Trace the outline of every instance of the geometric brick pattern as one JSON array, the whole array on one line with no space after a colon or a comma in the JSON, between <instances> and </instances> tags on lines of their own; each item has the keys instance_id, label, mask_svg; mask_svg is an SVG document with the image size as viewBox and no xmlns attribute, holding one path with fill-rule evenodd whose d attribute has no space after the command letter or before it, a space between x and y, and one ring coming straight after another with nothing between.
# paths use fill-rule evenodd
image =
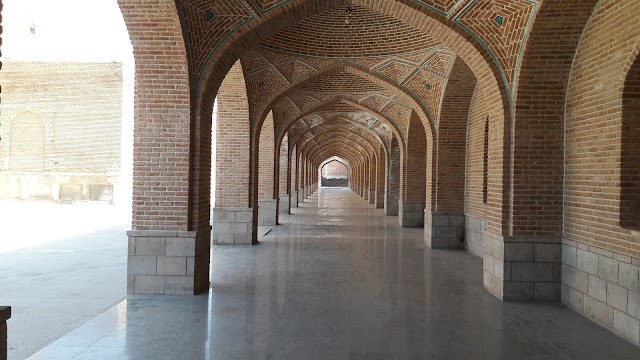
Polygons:
<instances>
[{"instance_id":1,"label":"geometric brick pattern","mask_svg":"<svg viewBox=\"0 0 640 360\"><path fill-rule=\"evenodd\" d=\"M183 19L188 23L187 39L190 53L191 54L192 80L197 76L204 67L207 57L226 36L235 31L244 24L253 19L251 12L238 1L234 0L218 0L214 1L204 0L179 0L175 2L179 5ZM207 21L209 12L214 16Z\"/></svg>"},{"instance_id":2,"label":"geometric brick pattern","mask_svg":"<svg viewBox=\"0 0 640 360\"><path fill-rule=\"evenodd\" d=\"M247 69L247 80L251 87L249 91L253 117L257 117L258 112L269 107L268 97L279 89L295 87L298 82L309 78L337 64L355 64L354 66L364 67L384 81L404 90L406 94L410 94L431 114L431 120L437 123L442 95L455 55L454 53L439 44L438 46L410 53L372 59L348 59L312 58L294 54L278 53L260 46L242 55L243 65ZM302 87L305 92L319 91L333 93L337 92L348 94L352 97L370 97L376 92L390 91L388 85L384 88L360 76L347 73L330 74ZM312 103L327 96L318 94L308 94L306 104L300 104L301 108L309 108ZM261 84L261 88L256 88L254 84ZM288 92L288 96L294 96Z\"/></svg>"},{"instance_id":3,"label":"geometric brick pattern","mask_svg":"<svg viewBox=\"0 0 640 360\"><path fill-rule=\"evenodd\" d=\"M347 14L347 6L335 8L310 17L265 40L261 43L264 47L282 52L306 56L341 59L359 57L385 56L408 52L417 49L428 48L438 44L430 35L407 26L401 22L361 6L350 5L351 15ZM321 32L323 40L319 41L318 36ZM350 24L344 23L349 16ZM365 42L367 46L361 46ZM375 36L368 35L375 33Z\"/></svg>"},{"instance_id":4,"label":"geometric brick pattern","mask_svg":"<svg viewBox=\"0 0 640 360\"><path fill-rule=\"evenodd\" d=\"M525 38L529 29L528 24L535 14L537 7L537 0L474 0L466 10L457 14L454 20L479 37L488 49L494 55L501 67L508 84L512 87L517 70L516 67Z\"/></svg>"},{"instance_id":5,"label":"geometric brick pattern","mask_svg":"<svg viewBox=\"0 0 640 360\"><path fill-rule=\"evenodd\" d=\"M354 49L358 49L361 57L391 55L435 45L439 42L427 34L406 26L399 20L389 18L362 5L352 4L314 14L263 42L269 48L305 55L341 58L353 57ZM428 8L453 22L476 38L495 60L503 75L508 86L513 87L522 48L530 31L529 27L539 7L540 0L412 0L417 4ZM177 4L187 30L189 50L191 54L192 78L196 82L207 61L215 51L229 37L243 28L259 21L264 15L280 8L291 0L223 0L211 2L204 0L177 0ZM380 33L380 30L391 35L363 39L352 34ZM289 63L287 73L295 76L305 65ZM316 37L317 31L323 31L326 42L318 42ZM362 43L368 43L367 48L358 47ZM389 42L389 37L400 40ZM348 16L350 23L344 23ZM322 44L333 44L329 47Z\"/></svg>"},{"instance_id":6,"label":"geometric brick pattern","mask_svg":"<svg viewBox=\"0 0 640 360\"><path fill-rule=\"evenodd\" d=\"M441 209L450 218L429 216L432 223L453 222L473 231L474 253L484 257L484 285L500 298L535 298L542 293L558 295L560 240L580 250L594 249L605 265L613 260L636 266L640 257L640 242L634 225L621 226L620 206L628 202L620 187L629 186L626 172L638 170L628 159L637 149L633 129L635 89L623 97L626 78L635 83L638 70L628 73L639 53L640 3L636 0L352 0L349 7L344 1L272 0L120 0L136 55L136 135L134 207L134 229L148 231L195 231L208 221L206 209L208 141L209 107L231 65L240 58L247 92L242 121L251 122L249 146L256 150L255 128L270 113L273 117L273 142L287 137L289 148L295 148L295 179L302 195L309 195L317 180L316 166L337 155L350 167L355 191L367 197L379 189L382 153L390 170L386 183L397 188L384 191L393 203L393 190L400 190L397 213L415 215L425 201L436 216ZM255 153L249 152L249 196L257 188ZM152 191L166 184L166 173L177 173L169 193ZM285 182L268 185L267 197ZM168 14L177 7L182 23Z\"/></svg>"},{"instance_id":7,"label":"geometric brick pattern","mask_svg":"<svg viewBox=\"0 0 640 360\"><path fill-rule=\"evenodd\" d=\"M264 13L288 1L289 0L248 0L250 4L254 6L259 12Z\"/></svg>"}]
</instances>

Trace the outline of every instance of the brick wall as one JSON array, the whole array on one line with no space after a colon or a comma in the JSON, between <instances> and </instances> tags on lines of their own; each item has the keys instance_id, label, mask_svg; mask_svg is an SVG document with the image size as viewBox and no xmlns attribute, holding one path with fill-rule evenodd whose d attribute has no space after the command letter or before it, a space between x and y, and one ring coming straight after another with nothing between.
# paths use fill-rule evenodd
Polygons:
<instances>
[{"instance_id":1,"label":"brick wall","mask_svg":"<svg viewBox=\"0 0 640 360\"><path fill-rule=\"evenodd\" d=\"M260 200L274 199L274 145L274 129L273 114L271 111L265 119L260 132L259 147L259 161L258 184L258 196Z\"/></svg>"},{"instance_id":2,"label":"brick wall","mask_svg":"<svg viewBox=\"0 0 640 360\"><path fill-rule=\"evenodd\" d=\"M574 1L552 0L544 2L532 28L523 59L515 105L515 118L513 200L512 224L514 236L525 236L559 237L562 230L563 163L564 159L563 142L566 88L574 54L583 29L597 0Z\"/></svg>"},{"instance_id":3,"label":"brick wall","mask_svg":"<svg viewBox=\"0 0 640 360\"><path fill-rule=\"evenodd\" d=\"M392 136L391 139L390 152L389 159L387 163L387 183L385 186L385 214L392 216L398 215L398 202L400 194L401 182L400 183L401 172L400 168L402 152L398 140L396 136Z\"/></svg>"},{"instance_id":4,"label":"brick wall","mask_svg":"<svg viewBox=\"0 0 640 360\"><path fill-rule=\"evenodd\" d=\"M216 202L215 207L248 207L249 167L249 154L250 140L248 103L242 67L239 60L232 68L223 82L218 93L218 109L216 133L217 140L216 147Z\"/></svg>"},{"instance_id":5,"label":"brick wall","mask_svg":"<svg viewBox=\"0 0 640 360\"><path fill-rule=\"evenodd\" d=\"M566 97L565 130L565 147L564 210L562 262L562 302L635 344L640 346L640 284L639 280L640 250L640 234L624 224L625 187L630 186L637 195L638 178L626 175L630 173L637 175L638 133L633 128L637 123L637 102L640 96L638 55L640 51L640 2L628 0L616 1L603 0L598 2L583 32L572 65Z\"/></svg>"},{"instance_id":6,"label":"brick wall","mask_svg":"<svg viewBox=\"0 0 640 360\"><path fill-rule=\"evenodd\" d=\"M465 63L458 57L449 78L443 99L439 125L437 148L437 164L435 206L431 212L442 214L460 214L464 213L465 179L465 151L466 145L467 121L473 93L477 83L474 75Z\"/></svg>"},{"instance_id":7,"label":"brick wall","mask_svg":"<svg viewBox=\"0 0 640 360\"><path fill-rule=\"evenodd\" d=\"M288 180L287 182L288 176L289 167L288 156L288 136L285 134L280 147L279 164L279 193L284 194L288 193Z\"/></svg>"},{"instance_id":8,"label":"brick wall","mask_svg":"<svg viewBox=\"0 0 640 360\"><path fill-rule=\"evenodd\" d=\"M291 163L291 191L297 191L299 188L299 175L298 160L297 145L293 145L293 148L291 152L290 165Z\"/></svg>"},{"instance_id":9,"label":"brick wall","mask_svg":"<svg viewBox=\"0 0 640 360\"><path fill-rule=\"evenodd\" d=\"M622 94L629 69L637 57L640 38L640 3L632 0L599 2L585 30L577 51L571 72L567 94L566 116L564 210L564 237L569 240L593 246L640 259L640 242L638 234L620 226L620 190L622 135Z\"/></svg>"},{"instance_id":10,"label":"brick wall","mask_svg":"<svg viewBox=\"0 0 640 360\"><path fill-rule=\"evenodd\" d=\"M402 159L402 179L401 192L403 201L409 203L424 203L426 196L426 186L430 185L430 181L427 172L427 141L425 131L423 126L415 112L410 121L408 132L408 141L405 153Z\"/></svg>"},{"instance_id":11,"label":"brick wall","mask_svg":"<svg viewBox=\"0 0 640 360\"><path fill-rule=\"evenodd\" d=\"M184 42L182 29L174 0L118 0L132 42L136 69L134 111L133 226L133 230L188 230L189 223L191 132L191 109L187 53Z\"/></svg>"},{"instance_id":12,"label":"brick wall","mask_svg":"<svg viewBox=\"0 0 640 360\"><path fill-rule=\"evenodd\" d=\"M465 214L471 215L480 218L485 218L486 205L483 200L484 169L485 161L485 139L484 132L488 119L488 113L486 108L486 104L481 87L477 86L473 94L469 110L466 142L465 189Z\"/></svg>"},{"instance_id":13,"label":"brick wall","mask_svg":"<svg viewBox=\"0 0 640 360\"><path fill-rule=\"evenodd\" d=\"M4 92L0 122L1 139L0 144L0 170L4 173L0 177L0 197L44 197L56 200L99 199L88 191L103 186L110 194L105 194L105 200L113 200L113 186L119 179L120 170L123 80L121 63L66 63L28 62L5 60L0 76ZM79 186L79 193L68 193ZM30 175L27 183L24 175Z\"/></svg>"},{"instance_id":14,"label":"brick wall","mask_svg":"<svg viewBox=\"0 0 640 360\"><path fill-rule=\"evenodd\" d=\"M347 177L348 173L347 174L348 169L344 164L336 160L334 160L323 166L322 171L322 175L327 178L334 177Z\"/></svg>"}]
</instances>

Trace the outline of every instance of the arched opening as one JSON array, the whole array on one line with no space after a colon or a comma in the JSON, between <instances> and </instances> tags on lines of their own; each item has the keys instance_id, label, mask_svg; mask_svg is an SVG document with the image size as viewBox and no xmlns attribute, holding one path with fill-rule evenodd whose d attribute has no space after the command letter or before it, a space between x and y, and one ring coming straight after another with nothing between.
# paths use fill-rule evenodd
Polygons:
<instances>
[{"instance_id":1,"label":"arched opening","mask_svg":"<svg viewBox=\"0 0 640 360\"><path fill-rule=\"evenodd\" d=\"M349 185L348 169L346 165L342 159L335 159L323 165L320 170L321 174L321 187L348 187Z\"/></svg>"},{"instance_id":2,"label":"arched opening","mask_svg":"<svg viewBox=\"0 0 640 360\"><path fill-rule=\"evenodd\" d=\"M0 251L21 248L131 222L133 145L134 64L132 45L116 0L101 0L90 3L70 0L60 2L5 0L3 4L2 65L3 88L0 127L5 135L0 144L0 207L12 207L0 240ZM15 231L43 231L33 236L23 235L21 241L12 240L11 232L15 225ZM37 216L40 226L35 228L20 225L31 216Z\"/></svg>"},{"instance_id":3,"label":"arched opening","mask_svg":"<svg viewBox=\"0 0 640 360\"><path fill-rule=\"evenodd\" d=\"M103 312L126 295L126 254L128 245L126 231L131 228L133 163L134 58L131 40L116 0L77 1L2 0L2 96L0 118L0 219L0 261L8 270L0 280L4 298L10 297L9 306L32 302L30 307L12 309L15 317L29 318L28 329L38 329L38 337L28 330L21 333L17 326L9 337L9 358L27 358L43 346L43 339L55 339L70 331L69 324L80 324L87 320L87 316ZM35 315L34 308L54 305L54 317ZM82 306L68 306L71 299ZM32 292L35 281L38 289L37 296ZM5 281L12 284L11 296Z\"/></svg>"},{"instance_id":4,"label":"arched opening","mask_svg":"<svg viewBox=\"0 0 640 360\"><path fill-rule=\"evenodd\" d=\"M275 152L274 129L274 123L273 112L269 112L265 120L259 133L258 170L258 225L272 226L277 224L277 202L275 198L275 193L277 184L275 184L275 162L277 158Z\"/></svg>"},{"instance_id":5,"label":"arched opening","mask_svg":"<svg viewBox=\"0 0 640 360\"><path fill-rule=\"evenodd\" d=\"M401 152L400 161L401 165L400 180L399 219L402 227L424 227L424 213L426 198L426 189L428 181L427 170L427 138L424 127L416 113L412 112L407 135L407 145L405 151Z\"/></svg>"},{"instance_id":6,"label":"arched opening","mask_svg":"<svg viewBox=\"0 0 640 360\"><path fill-rule=\"evenodd\" d=\"M221 85L214 103L214 110L215 125L211 125L216 135L211 139L215 146L212 157L213 168L215 168L215 176L212 183L215 188L212 192L215 196L215 200L212 204L212 244L251 244L254 228L252 223L254 210L250 206L250 191L249 187L250 167L250 158L249 149L250 145L249 108L245 82L241 62L237 61L235 65L230 69Z\"/></svg>"},{"instance_id":7,"label":"arched opening","mask_svg":"<svg viewBox=\"0 0 640 360\"><path fill-rule=\"evenodd\" d=\"M485 205L488 201L488 180L489 166L488 168L489 163L488 159L489 141L489 118L487 117L485 121L484 129L483 146L483 163L482 186L482 200Z\"/></svg>"},{"instance_id":8,"label":"arched opening","mask_svg":"<svg viewBox=\"0 0 640 360\"><path fill-rule=\"evenodd\" d=\"M620 225L625 228L640 229L640 57L637 57L630 69L627 75L625 83L622 101L622 129L621 160L621 179L620 183L621 187L620 212Z\"/></svg>"},{"instance_id":9,"label":"arched opening","mask_svg":"<svg viewBox=\"0 0 640 360\"><path fill-rule=\"evenodd\" d=\"M391 136L391 142L389 158L386 164L387 180L385 187L384 207L386 216L399 216L400 185L401 171L401 154L402 150L400 146L400 140L395 136Z\"/></svg>"},{"instance_id":10,"label":"arched opening","mask_svg":"<svg viewBox=\"0 0 640 360\"><path fill-rule=\"evenodd\" d=\"M28 111L17 116L10 124L10 129L8 163L8 169L13 172L38 173L45 171L45 123L35 114Z\"/></svg>"},{"instance_id":11,"label":"arched opening","mask_svg":"<svg viewBox=\"0 0 640 360\"><path fill-rule=\"evenodd\" d=\"M217 162L217 155L218 151L217 146L217 135L218 109L218 103L217 98L214 101L212 116L212 121L211 152L211 191L210 202L212 206L215 206L216 192L216 184Z\"/></svg>"}]
</instances>

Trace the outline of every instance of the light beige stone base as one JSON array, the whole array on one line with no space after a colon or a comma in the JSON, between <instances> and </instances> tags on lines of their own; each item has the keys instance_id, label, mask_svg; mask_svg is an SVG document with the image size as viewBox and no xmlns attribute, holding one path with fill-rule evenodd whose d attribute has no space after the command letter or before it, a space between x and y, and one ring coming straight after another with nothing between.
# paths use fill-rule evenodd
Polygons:
<instances>
[{"instance_id":1,"label":"light beige stone base","mask_svg":"<svg viewBox=\"0 0 640 360\"><path fill-rule=\"evenodd\" d=\"M252 244L253 232L253 208L234 208L229 207L225 208L213 208L212 241L212 245L247 245Z\"/></svg>"},{"instance_id":2,"label":"light beige stone base","mask_svg":"<svg viewBox=\"0 0 640 360\"><path fill-rule=\"evenodd\" d=\"M640 260L606 250L563 239L562 244L562 284L561 295L562 303L612 331L636 345L640 346Z\"/></svg>"},{"instance_id":3,"label":"light beige stone base","mask_svg":"<svg viewBox=\"0 0 640 360\"><path fill-rule=\"evenodd\" d=\"M189 295L196 294L207 289L209 284L208 275L210 233L207 229L199 232L193 231L129 231L127 234L129 238L127 274L127 294L146 295Z\"/></svg>"}]
</instances>

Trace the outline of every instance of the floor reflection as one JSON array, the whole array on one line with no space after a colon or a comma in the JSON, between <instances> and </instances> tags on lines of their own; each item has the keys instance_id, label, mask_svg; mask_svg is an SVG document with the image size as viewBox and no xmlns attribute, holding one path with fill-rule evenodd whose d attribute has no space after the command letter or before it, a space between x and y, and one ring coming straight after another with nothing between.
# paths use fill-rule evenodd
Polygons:
<instances>
[{"instance_id":1,"label":"floor reflection","mask_svg":"<svg viewBox=\"0 0 640 360\"><path fill-rule=\"evenodd\" d=\"M431 251L422 245L422 229L399 228L396 217L387 217L347 189L322 189L287 217L287 225L278 226L263 238L260 246L219 246L212 249L212 287L206 295L187 297L154 297L132 296L122 303L97 317L33 357L37 359L350 359L596 359L609 358L638 360L639 349L558 304L501 303L482 287L482 265L479 259L460 251Z\"/></svg>"}]
</instances>

